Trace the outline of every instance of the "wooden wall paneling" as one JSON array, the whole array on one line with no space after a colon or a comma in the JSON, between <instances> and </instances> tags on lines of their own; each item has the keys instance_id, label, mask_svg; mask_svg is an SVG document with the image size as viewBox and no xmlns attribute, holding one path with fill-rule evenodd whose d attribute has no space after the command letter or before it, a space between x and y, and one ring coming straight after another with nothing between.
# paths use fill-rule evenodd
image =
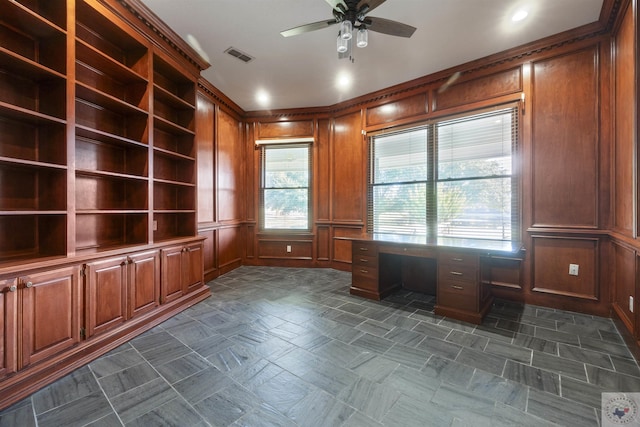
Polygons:
<instances>
[{"instance_id":1,"label":"wooden wall paneling","mask_svg":"<svg viewBox=\"0 0 640 427\"><path fill-rule=\"evenodd\" d=\"M258 238L258 259L300 260L313 260L313 238L302 239L298 237L292 238L270 238ZM286 250L290 248L290 253Z\"/></svg>"},{"instance_id":2,"label":"wooden wall paneling","mask_svg":"<svg viewBox=\"0 0 640 427\"><path fill-rule=\"evenodd\" d=\"M240 226L230 226L228 227L222 227L218 229L218 266L221 275L240 266L242 261L242 231Z\"/></svg>"},{"instance_id":3,"label":"wooden wall paneling","mask_svg":"<svg viewBox=\"0 0 640 427\"><path fill-rule=\"evenodd\" d=\"M335 117L333 127L333 141L331 146L332 178L332 193L331 202L333 222L343 222L364 223L366 212L366 146L362 133L362 114L360 110L343 116Z\"/></svg>"},{"instance_id":4,"label":"wooden wall paneling","mask_svg":"<svg viewBox=\"0 0 640 427\"><path fill-rule=\"evenodd\" d=\"M637 104L637 85L636 80L637 62L636 37L633 6L629 6L627 10L614 40L615 120L615 132L613 162L613 229L617 232L632 238L637 231L634 227L634 212L638 211L634 203L634 193L638 186L633 184L637 178L637 160L633 160L637 152L637 140L635 135L637 127L635 112Z\"/></svg>"},{"instance_id":5,"label":"wooden wall paneling","mask_svg":"<svg viewBox=\"0 0 640 427\"><path fill-rule=\"evenodd\" d=\"M425 115L428 111L428 103L427 92L416 94L406 98L367 108L366 111L366 127L394 122L401 119L405 119L413 117L417 118Z\"/></svg>"},{"instance_id":6,"label":"wooden wall paneling","mask_svg":"<svg viewBox=\"0 0 640 427\"><path fill-rule=\"evenodd\" d=\"M313 176L314 198L315 206L313 216L315 222L326 222L330 220L331 188L331 177L332 163L330 159L330 140L331 122L327 119L318 120L317 131L317 135L313 149Z\"/></svg>"},{"instance_id":7,"label":"wooden wall paneling","mask_svg":"<svg viewBox=\"0 0 640 427\"><path fill-rule=\"evenodd\" d=\"M17 311L17 279L13 278L0 281L0 379L17 370L17 336L18 332Z\"/></svg>"},{"instance_id":8,"label":"wooden wall paneling","mask_svg":"<svg viewBox=\"0 0 640 427\"><path fill-rule=\"evenodd\" d=\"M216 125L216 155L217 209L218 213L216 219L219 222L243 220L242 204L244 193L243 167L244 163L244 152L240 136L241 132L239 121L221 109L217 109Z\"/></svg>"},{"instance_id":9,"label":"wooden wall paneling","mask_svg":"<svg viewBox=\"0 0 640 427\"><path fill-rule=\"evenodd\" d=\"M638 255L636 249L613 240L612 245L612 258L611 263L612 267L611 281L615 284L613 287L612 305L613 309L625 326L632 334L637 335L636 323L635 319L636 315L629 310L629 297L637 298L636 287L638 271Z\"/></svg>"},{"instance_id":10,"label":"wooden wall paneling","mask_svg":"<svg viewBox=\"0 0 640 427\"><path fill-rule=\"evenodd\" d=\"M259 139L301 137L309 137L314 135L314 120L301 120L299 121L288 121L266 122L258 122L256 128L257 126L256 138Z\"/></svg>"},{"instance_id":11,"label":"wooden wall paneling","mask_svg":"<svg viewBox=\"0 0 640 427\"><path fill-rule=\"evenodd\" d=\"M214 127L215 129L214 112L215 107L205 94L198 92L196 102L196 115L195 119L196 129L197 163L197 220L199 224L209 224L215 221L215 166Z\"/></svg>"},{"instance_id":12,"label":"wooden wall paneling","mask_svg":"<svg viewBox=\"0 0 640 427\"><path fill-rule=\"evenodd\" d=\"M257 223L258 219L259 196L260 190L260 160L259 151L256 147L255 142L255 127L251 124L245 124L246 139L245 142L245 149L247 154L245 157L245 163L247 166L245 172L245 191L243 199L245 206L245 215L244 220L247 222Z\"/></svg>"},{"instance_id":13,"label":"wooden wall paneling","mask_svg":"<svg viewBox=\"0 0 640 427\"><path fill-rule=\"evenodd\" d=\"M599 260L599 239L595 237L566 237L533 235L532 240L533 284L531 291L535 293L542 293L556 296L569 297L586 300L599 301L600 297L598 268ZM577 276L569 275L569 264L579 264L579 271ZM606 301L608 295L604 295Z\"/></svg>"},{"instance_id":14,"label":"wooden wall paneling","mask_svg":"<svg viewBox=\"0 0 640 427\"><path fill-rule=\"evenodd\" d=\"M598 44L584 49L534 62L532 77L533 90L530 114L532 114L533 216L533 227L565 227L591 229L598 227L599 141L599 55Z\"/></svg>"},{"instance_id":15,"label":"wooden wall paneling","mask_svg":"<svg viewBox=\"0 0 640 427\"><path fill-rule=\"evenodd\" d=\"M331 257L331 227L328 225L321 225L317 224L316 227L316 234L315 238L316 246L316 260L321 261L330 261Z\"/></svg>"},{"instance_id":16,"label":"wooden wall paneling","mask_svg":"<svg viewBox=\"0 0 640 427\"><path fill-rule=\"evenodd\" d=\"M496 72L492 70L491 74L480 73L479 77L476 73L470 78L463 76L440 93L436 90L433 94L433 110L438 111L476 102L483 101L498 97L521 92L523 89L523 78L521 65L504 70Z\"/></svg>"},{"instance_id":17,"label":"wooden wall paneling","mask_svg":"<svg viewBox=\"0 0 640 427\"><path fill-rule=\"evenodd\" d=\"M247 243L245 246L245 260L255 260L256 256L255 242L257 241L256 232L257 228L255 224L247 224L245 228L245 240Z\"/></svg>"},{"instance_id":18,"label":"wooden wall paneling","mask_svg":"<svg viewBox=\"0 0 640 427\"><path fill-rule=\"evenodd\" d=\"M332 267L340 269L351 269L352 253L352 246L351 242L348 238L363 236L363 231L362 227L333 225L332 230L332 252L333 256L332 261L333 262Z\"/></svg>"},{"instance_id":19,"label":"wooden wall paneling","mask_svg":"<svg viewBox=\"0 0 640 427\"><path fill-rule=\"evenodd\" d=\"M218 276L217 267L217 255L216 257L217 249L217 231L214 229L208 228L210 229L201 229L198 231L198 235L205 238L203 245L203 264L205 279L206 283Z\"/></svg>"}]
</instances>

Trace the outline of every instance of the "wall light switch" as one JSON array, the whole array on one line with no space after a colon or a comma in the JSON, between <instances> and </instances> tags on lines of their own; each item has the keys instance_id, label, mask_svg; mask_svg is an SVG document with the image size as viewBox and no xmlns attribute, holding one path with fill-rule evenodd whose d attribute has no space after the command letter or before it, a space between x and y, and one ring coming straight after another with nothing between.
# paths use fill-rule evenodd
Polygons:
<instances>
[{"instance_id":1,"label":"wall light switch","mask_svg":"<svg viewBox=\"0 0 640 427\"><path fill-rule=\"evenodd\" d=\"M158 223L157 220L154 220L153 223L153 231L157 231L158 227Z\"/></svg>"},{"instance_id":2,"label":"wall light switch","mask_svg":"<svg viewBox=\"0 0 640 427\"><path fill-rule=\"evenodd\" d=\"M634 300L633 296L629 296L629 309L633 314L634 310Z\"/></svg>"},{"instance_id":3,"label":"wall light switch","mask_svg":"<svg viewBox=\"0 0 640 427\"><path fill-rule=\"evenodd\" d=\"M286 247L286 251L287 253L291 253L291 245L287 245Z\"/></svg>"},{"instance_id":4,"label":"wall light switch","mask_svg":"<svg viewBox=\"0 0 640 427\"><path fill-rule=\"evenodd\" d=\"M578 276L579 270L579 265L575 264L570 264L569 267L569 275Z\"/></svg>"}]
</instances>

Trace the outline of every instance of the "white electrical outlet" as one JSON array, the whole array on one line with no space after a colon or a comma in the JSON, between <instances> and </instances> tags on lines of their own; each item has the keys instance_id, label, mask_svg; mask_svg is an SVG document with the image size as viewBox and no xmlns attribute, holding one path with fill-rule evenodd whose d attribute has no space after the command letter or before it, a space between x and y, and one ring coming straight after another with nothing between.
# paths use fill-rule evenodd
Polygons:
<instances>
[{"instance_id":1,"label":"white electrical outlet","mask_svg":"<svg viewBox=\"0 0 640 427\"><path fill-rule=\"evenodd\" d=\"M291 253L291 245L287 245L286 247L286 251L287 253Z\"/></svg>"},{"instance_id":2,"label":"white electrical outlet","mask_svg":"<svg viewBox=\"0 0 640 427\"><path fill-rule=\"evenodd\" d=\"M569 275L578 276L579 270L579 265L575 264L570 264L569 267Z\"/></svg>"},{"instance_id":3,"label":"white electrical outlet","mask_svg":"<svg viewBox=\"0 0 640 427\"><path fill-rule=\"evenodd\" d=\"M633 296L629 296L629 309L633 314L634 310L634 300Z\"/></svg>"},{"instance_id":4,"label":"white electrical outlet","mask_svg":"<svg viewBox=\"0 0 640 427\"><path fill-rule=\"evenodd\" d=\"M157 220L154 220L153 223L153 231L157 231L158 229L158 224Z\"/></svg>"}]
</instances>

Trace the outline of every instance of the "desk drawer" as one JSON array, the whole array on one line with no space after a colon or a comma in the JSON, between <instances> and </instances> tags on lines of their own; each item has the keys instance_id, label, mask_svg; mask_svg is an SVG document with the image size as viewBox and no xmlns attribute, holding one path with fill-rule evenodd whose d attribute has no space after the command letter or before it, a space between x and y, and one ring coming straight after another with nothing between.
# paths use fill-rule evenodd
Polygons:
<instances>
[{"instance_id":1,"label":"desk drawer","mask_svg":"<svg viewBox=\"0 0 640 427\"><path fill-rule=\"evenodd\" d=\"M455 309L476 312L478 309L478 301L477 294L471 289L471 285L468 289L460 285L452 285L448 287L451 291L443 289L439 286L436 301L438 305ZM463 287L463 290L459 290L451 286Z\"/></svg>"},{"instance_id":2,"label":"desk drawer","mask_svg":"<svg viewBox=\"0 0 640 427\"><path fill-rule=\"evenodd\" d=\"M438 256L438 261L440 265L446 264L451 265L461 265L471 267L479 267L479 259L478 255L471 254L463 252L449 251L441 251Z\"/></svg>"},{"instance_id":3,"label":"desk drawer","mask_svg":"<svg viewBox=\"0 0 640 427\"><path fill-rule=\"evenodd\" d=\"M438 264L438 283L467 283L476 285L478 281L478 268L473 266L444 264Z\"/></svg>"},{"instance_id":4,"label":"desk drawer","mask_svg":"<svg viewBox=\"0 0 640 427\"><path fill-rule=\"evenodd\" d=\"M377 268L378 264L378 256L371 256L359 253L353 253L352 265L355 266Z\"/></svg>"},{"instance_id":5,"label":"desk drawer","mask_svg":"<svg viewBox=\"0 0 640 427\"><path fill-rule=\"evenodd\" d=\"M378 292L379 288L378 281L378 269L364 266L352 266L352 286L354 287L368 290Z\"/></svg>"},{"instance_id":6,"label":"desk drawer","mask_svg":"<svg viewBox=\"0 0 640 427\"><path fill-rule=\"evenodd\" d=\"M352 241L352 253L354 258L358 255L377 256L378 250L377 242Z\"/></svg>"}]
</instances>

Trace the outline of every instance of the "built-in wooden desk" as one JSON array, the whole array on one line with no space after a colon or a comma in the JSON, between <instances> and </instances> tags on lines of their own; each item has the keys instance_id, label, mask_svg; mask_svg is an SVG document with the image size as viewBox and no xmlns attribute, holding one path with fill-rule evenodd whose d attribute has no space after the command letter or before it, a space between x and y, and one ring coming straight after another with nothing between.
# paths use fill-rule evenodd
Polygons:
<instances>
[{"instance_id":1,"label":"built-in wooden desk","mask_svg":"<svg viewBox=\"0 0 640 427\"><path fill-rule=\"evenodd\" d=\"M433 242L427 242L424 237L391 235L372 235L359 238L351 238L352 242L352 284L349 293L371 299L380 300L399 288L434 294L436 298L435 312L440 315L479 324L490 309L493 299L491 292L491 284L492 258L513 260L512 264L519 271L523 250L519 243L489 240L440 238ZM519 272L515 276L519 282Z\"/></svg>"}]
</instances>

